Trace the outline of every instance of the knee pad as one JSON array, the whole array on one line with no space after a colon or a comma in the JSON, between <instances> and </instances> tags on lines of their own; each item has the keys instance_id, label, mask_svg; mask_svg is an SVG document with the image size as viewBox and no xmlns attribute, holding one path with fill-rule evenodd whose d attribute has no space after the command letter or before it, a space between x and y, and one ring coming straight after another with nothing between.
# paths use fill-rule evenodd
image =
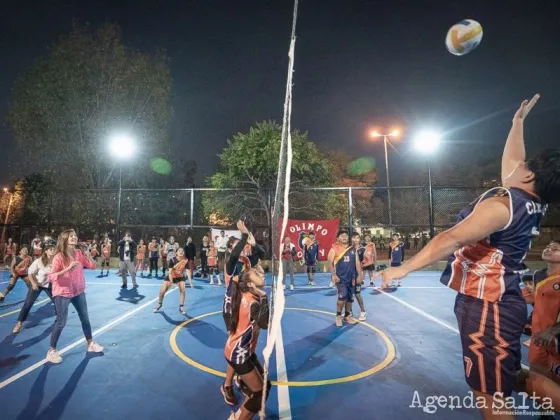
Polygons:
<instances>
[{"instance_id":1,"label":"knee pad","mask_svg":"<svg viewBox=\"0 0 560 420\"><path fill-rule=\"evenodd\" d=\"M262 404L263 390L253 393L244 405L247 410L252 413L257 413L261 410ZM268 391L267 394L268 396Z\"/></svg>"}]
</instances>

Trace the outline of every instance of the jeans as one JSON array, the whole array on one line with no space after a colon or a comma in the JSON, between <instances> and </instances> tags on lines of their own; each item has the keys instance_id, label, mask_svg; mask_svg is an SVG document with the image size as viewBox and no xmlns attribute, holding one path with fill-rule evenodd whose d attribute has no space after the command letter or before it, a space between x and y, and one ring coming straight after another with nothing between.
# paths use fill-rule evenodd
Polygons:
<instances>
[{"instance_id":1,"label":"jeans","mask_svg":"<svg viewBox=\"0 0 560 420\"><path fill-rule=\"evenodd\" d=\"M39 287L36 291L29 287L26 299L18 317L18 322L24 322L27 318L32 307L43 290L51 300L53 300L52 293L50 285L49 288L45 288Z\"/></svg>"},{"instance_id":2,"label":"jeans","mask_svg":"<svg viewBox=\"0 0 560 420\"><path fill-rule=\"evenodd\" d=\"M158 269L158 257L150 257L149 262L150 260L150 268L149 275L151 276L154 269L157 277Z\"/></svg>"},{"instance_id":3,"label":"jeans","mask_svg":"<svg viewBox=\"0 0 560 420\"><path fill-rule=\"evenodd\" d=\"M71 302L72 303L80 319L86 340L92 340L92 332L87 309L87 303L85 293L81 293L80 295L70 298L59 296L55 296L53 300L55 304L56 312L56 319L51 336L50 347L55 349L61 333L66 324L68 316L68 308Z\"/></svg>"},{"instance_id":4,"label":"jeans","mask_svg":"<svg viewBox=\"0 0 560 420\"><path fill-rule=\"evenodd\" d=\"M292 287L294 284L294 262L292 261L286 260L282 260L283 268L283 282L284 286L286 283L286 276L289 272L290 275L290 279Z\"/></svg>"},{"instance_id":5,"label":"jeans","mask_svg":"<svg viewBox=\"0 0 560 420\"><path fill-rule=\"evenodd\" d=\"M125 261L120 261L119 266L121 276L123 283L123 285L127 286L127 270L130 275L132 280L133 285L135 286L137 285L136 280L136 269L133 262L129 260Z\"/></svg>"}]
</instances>

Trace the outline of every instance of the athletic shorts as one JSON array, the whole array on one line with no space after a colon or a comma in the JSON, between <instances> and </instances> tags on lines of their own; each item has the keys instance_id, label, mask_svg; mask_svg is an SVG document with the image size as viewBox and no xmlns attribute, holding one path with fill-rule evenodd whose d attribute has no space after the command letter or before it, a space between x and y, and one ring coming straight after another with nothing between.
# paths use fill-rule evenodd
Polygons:
<instances>
[{"instance_id":1,"label":"athletic shorts","mask_svg":"<svg viewBox=\"0 0 560 420\"><path fill-rule=\"evenodd\" d=\"M375 270L375 266L374 264L370 264L372 265L368 265L361 268L365 271L373 271Z\"/></svg>"},{"instance_id":2,"label":"athletic shorts","mask_svg":"<svg viewBox=\"0 0 560 420\"><path fill-rule=\"evenodd\" d=\"M316 273L316 263L311 264L307 264L306 262L306 267L308 275L310 273Z\"/></svg>"},{"instance_id":3,"label":"athletic shorts","mask_svg":"<svg viewBox=\"0 0 560 420\"><path fill-rule=\"evenodd\" d=\"M399 267L403 264L401 263L393 263L392 261L391 266L392 267Z\"/></svg>"},{"instance_id":4,"label":"athletic shorts","mask_svg":"<svg viewBox=\"0 0 560 420\"><path fill-rule=\"evenodd\" d=\"M185 281L184 277L176 277L178 278L173 278L173 283L176 284L180 282L184 282ZM169 281L169 277L165 277L164 281Z\"/></svg>"},{"instance_id":5,"label":"athletic shorts","mask_svg":"<svg viewBox=\"0 0 560 420\"><path fill-rule=\"evenodd\" d=\"M353 302L353 297L354 287L353 287L351 282L341 281L340 282L336 284L337 289L338 293L338 300L344 301Z\"/></svg>"},{"instance_id":6,"label":"athletic shorts","mask_svg":"<svg viewBox=\"0 0 560 420\"><path fill-rule=\"evenodd\" d=\"M463 353L463 360L467 384L473 389L489 395L499 392L506 396L510 396L516 383L517 372L520 368L521 354L520 341L527 316L527 307L525 302L521 297L493 303L458 293L455 304L455 312L458 323Z\"/></svg>"},{"instance_id":7,"label":"athletic shorts","mask_svg":"<svg viewBox=\"0 0 560 420\"><path fill-rule=\"evenodd\" d=\"M238 364L226 359L228 363L234 370L236 374L241 375L245 375L251 372L256 369L262 374L264 371L260 362L254 352L244 363Z\"/></svg>"}]
</instances>

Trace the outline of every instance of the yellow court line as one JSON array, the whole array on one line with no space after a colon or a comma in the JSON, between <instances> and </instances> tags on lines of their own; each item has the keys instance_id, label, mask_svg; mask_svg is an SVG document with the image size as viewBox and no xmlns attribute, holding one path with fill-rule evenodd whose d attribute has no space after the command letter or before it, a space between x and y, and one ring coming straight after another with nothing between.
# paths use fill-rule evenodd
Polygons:
<instances>
[{"instance_id":1,"label":"yellow court line","mask_svg":"<svg viewBox=\"0 0 560 420\"><path fill-rule=\"evenodd\" d=\"M18 313L21 311L21 307L20 309L15 310L2 314L0 314L0 318L2 318L13 314ZM48 298L38 302L35 302L33 306L41 304L51 300Z\"/></svg>"},{"instance_id":2,"label":"yellow court line","mask_svg":"<svg viewBox=\"0 0 560 420\"><path fill-rule=\"evenodd\" d=\"M272 381L273 385L305 387L330 385L354 381L370 376L386 368L395 358L396 353L394 345L385 333L372 325L365 322L359 322L359 324L371 329L381 337L387 348L387 355L383 360L364 371L353 375L329 379L312 381L290 381L284 382ZM186 356L179 348L176 341L176 338L179 331L190 323L203 318L222 313L222 311L217 311L200 315L187 320L176 327L171 334L169 339L170 345L174 353L181 359L188 364L200 370L222 378L226 377L225 373L206 366ZM334 316L332 312L312 309L286 307L285 310L292 310L324 314Z\"/></svg>"}]
</instances>

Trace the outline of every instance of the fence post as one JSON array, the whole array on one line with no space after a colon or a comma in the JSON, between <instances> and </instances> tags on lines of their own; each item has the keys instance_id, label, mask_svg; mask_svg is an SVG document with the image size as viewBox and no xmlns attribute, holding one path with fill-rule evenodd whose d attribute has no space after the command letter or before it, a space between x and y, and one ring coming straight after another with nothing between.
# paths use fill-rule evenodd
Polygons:
<instances>
[{"instance_id":1,"label":"fence post","mask_svg":"<svg viewBox=\"0 0 560 420\"><path fill-rule=\"evenodd\" d=\"M191 195L190 200L190 225L191 229L193 228L194 224L194 190L192 187L190 190Z\"/></svg>"},{"instance_id":2,"label":"fence post","mask_svg":"<svg viewBox=\"0 0 560 420\"><path fill-rule=\"evenodd\" d=\"M348 186L348 215L349 231L349 235L352 235L353 231L353 211L352 192L352 188Z\"/></svg>"}]
</instances>

